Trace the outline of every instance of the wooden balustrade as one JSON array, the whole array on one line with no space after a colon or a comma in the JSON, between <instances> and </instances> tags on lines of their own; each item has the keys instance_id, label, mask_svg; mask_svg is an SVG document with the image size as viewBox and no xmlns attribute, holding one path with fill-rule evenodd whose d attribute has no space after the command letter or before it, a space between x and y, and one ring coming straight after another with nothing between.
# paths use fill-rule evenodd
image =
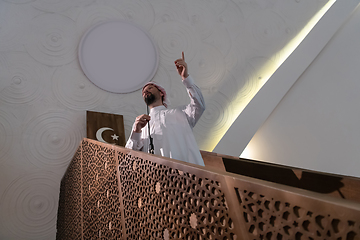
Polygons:
<instances>
[{"instance_id":1,"label":"wooden balustrade","mask_svg":"<svg viewBox=\"0 0 360 240\"><path fill-rule=\"evenodd\" d=\"M282 184L333 196L353 201L360 202L360 178L322 172L276 164L266 162L234 157L205 151L201 151L202 156L206 166L211 169L221 169L228 172L235 173L240 175Z\"/></svg>"},{"instance_id":2,"label":"wooden balustrade","mask_svg":"<svg viewBox=\"0 0 360 240\"><path fill-rule=\"evenodd\" d=\"M312 239L341 239L346 240L360 239L360 204L347 200L292 187L200 166L131 150L121 147L102 143L85 138L81 143L62 180L61 184L57 225L57 239L245 239L289 239L293 240Z\"/></svg>"}]
</instances>

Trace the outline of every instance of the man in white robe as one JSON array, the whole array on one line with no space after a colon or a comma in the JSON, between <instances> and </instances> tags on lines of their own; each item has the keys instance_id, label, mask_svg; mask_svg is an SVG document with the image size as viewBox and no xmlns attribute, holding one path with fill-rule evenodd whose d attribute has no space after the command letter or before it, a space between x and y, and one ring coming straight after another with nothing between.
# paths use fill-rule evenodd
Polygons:
<instances>
[{"instance_id":1,"label":"man in white robe","mask_svg":"<svg viewBox=\"0 0 360 240\"><path fill-rule=\"evenodd\" d=\"M183 106L168 110L166 102L167 98L166 91L159 85L153 82L147 83L143 88L142 95L150 110L149 115L144 114L137 117L134 123L132 131L125 147L128 148L145 152L149 152L149 148L150 142L149 137L149 133L147 124L149 123L151 136L153 140L154 154L204 166L204 163L192 131L193 128L201 116L205 109L205 103L200 89L194 84L194 80L189 75L187 65L184 58L184 53L182 53L182 58L176 60L175 65L184 85L186 88L190 98L190 104Z\"/></svg>"}]
</instances>

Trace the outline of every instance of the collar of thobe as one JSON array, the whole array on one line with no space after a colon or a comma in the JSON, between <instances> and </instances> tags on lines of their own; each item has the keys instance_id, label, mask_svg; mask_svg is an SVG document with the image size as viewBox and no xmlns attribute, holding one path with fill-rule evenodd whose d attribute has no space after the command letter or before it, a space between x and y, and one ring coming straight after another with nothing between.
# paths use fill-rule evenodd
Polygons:
<instances>
[{"instance_id":1,"label":"collar of thobe","mask_svg":"<svg viewBox=\"0 0 360 240\"><path fill-rule=\"evenodd\" d=\"M162 110L166 110L167 109L164 105L160 105L160 106L155 107L151 109L150 110L150 114L149 112L150 115L154 113L158 112Z\"/></svg>"}]
</instances>

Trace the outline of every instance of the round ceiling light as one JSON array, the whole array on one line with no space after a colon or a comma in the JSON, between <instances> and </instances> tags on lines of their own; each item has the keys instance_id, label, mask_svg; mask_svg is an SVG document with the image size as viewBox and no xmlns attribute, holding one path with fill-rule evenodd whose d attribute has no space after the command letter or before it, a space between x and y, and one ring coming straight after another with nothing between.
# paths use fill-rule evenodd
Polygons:
<instances>
[{"instance_id":1,"label":"round ceiling light","mask_svg":"<svg viewBox=\"0 0 360 240\"><path fill-rule=\"evenodd\" d=\"M157 70L159 61L157 48L149 34L148 34L141 28L133 23L117 20L100 23L89 29L82 38L79 47L79 61L83 71L90 81L100 88L107 91L115 93L127 93L135 91L139 89L147 82L151 81Z\"/></svg>"}]
</instances>

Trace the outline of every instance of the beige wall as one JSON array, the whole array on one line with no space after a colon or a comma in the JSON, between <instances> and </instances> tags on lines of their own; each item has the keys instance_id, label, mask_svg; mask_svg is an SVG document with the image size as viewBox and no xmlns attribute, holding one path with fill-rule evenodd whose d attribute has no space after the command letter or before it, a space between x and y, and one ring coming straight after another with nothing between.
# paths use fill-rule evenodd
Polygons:
<instances>
[{"instance_id":1,"label":"beige wall","mask_svg":"<svg viewBox=\"0 0 360 240\"><path fill-rule=\"evenodd\" d=\"M242 156L265 161L321 171L360 177L360 163L359 159L360 153L360 130L358 126L360 119L359 105L360 101L360 49L359 45L360 39L360 8L358 7L346 20L316 58L297 80L268 118L253 137Z\"/></svg>"}]
</instances>

